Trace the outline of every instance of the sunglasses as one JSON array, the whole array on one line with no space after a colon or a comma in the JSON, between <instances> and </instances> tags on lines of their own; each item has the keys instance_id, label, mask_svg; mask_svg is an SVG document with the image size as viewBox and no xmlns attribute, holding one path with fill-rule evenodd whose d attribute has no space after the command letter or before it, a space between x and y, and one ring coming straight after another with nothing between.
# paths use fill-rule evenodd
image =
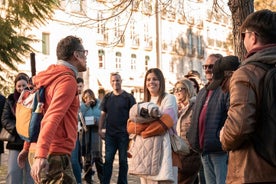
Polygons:
<instances>
[{"instance_id":1,"label":"sunglasses","mask_svg":"<svg viewBox=\"0 0 276 184\"><path fill-rule=\"evenodd\" d=\"M81 52L85 55L83 56L87 56L88 54L88 50L77 50L75 51Z\"/></svg>"},{"instance_id":2,"label":"sunglasses","mask_svg":"<svg viewBox=\"0 0 276 184\"><path fill-rule=\"evenodd\" d=\"M257 37L258 35L258 33L251 31L244 31L246 32L242 32L241 35L241 39L244 40L245 38L246 33L254 33Z\"/></svg>"},{"instance_id":3,"label":"sunglasses","mask_svg":"<svg viewBox=\"0 0 276 184\"><path fill-rule=\"evenodd\" d=\"M212 70L214 65L215 64L210 64L208 65L202 65L202 68L205 70L210 69L208 70Z\"/></svg>"},{"instance_id":4,"label":"sunglasses","mask_svg":"<svg viewBox=\"0 0 276 184\"><path fill-rule=\"evenodd\" d=\"M176 93L180 92L184 90L186 90L186 88L182 87L178 87L180 88L174 88L174 93Z\"/></svg>"}]
</instances>

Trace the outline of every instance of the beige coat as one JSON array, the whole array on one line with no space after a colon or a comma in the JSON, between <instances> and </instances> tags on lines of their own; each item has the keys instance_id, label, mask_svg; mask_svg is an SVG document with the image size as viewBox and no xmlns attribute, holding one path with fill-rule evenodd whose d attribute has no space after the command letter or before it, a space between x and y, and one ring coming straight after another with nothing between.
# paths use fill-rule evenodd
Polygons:
<instances>
[{"instance_id":1,"label":"beige coat","mask_svg":"<svg viewBox=\"0 0 276 184\"><path fill-rule=\"evenodd\" d=\"M196 180L201 164L202 166L201 161L200 154L195 152L194 151L190 149L190 154L183 156L185 155L179 155L180 163L179 161L178 168L178 184L183 184L192 183ZM189 144L186 135L191 123L192 110L195 99L191 99L190 103L184 108L183 108L179 117L178 120L176 128L177 132L186 143Z\"/></svg>"}]
</instances>

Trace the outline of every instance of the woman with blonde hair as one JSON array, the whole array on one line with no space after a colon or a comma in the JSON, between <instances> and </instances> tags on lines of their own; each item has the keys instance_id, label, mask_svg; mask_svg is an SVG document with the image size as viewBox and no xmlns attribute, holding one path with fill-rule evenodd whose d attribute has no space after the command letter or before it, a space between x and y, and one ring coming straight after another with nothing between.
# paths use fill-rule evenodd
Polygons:
<instances>
[{"instance_id":1,"label":"woman with blonde hair","mask_svg":"<svg viewBox=\"0 0 276 184\"><path fill-rule=\"evenodd\" d=\"M174 86L174 94L177 100L178 108L178 119L176 127L177 133L188 145L188 142L186 138L186 134L190 126L191 121L192 109L195 102L196 96L196 92L192 82L189 79L185 78L185 79L177 81ZM178 183L181 184L194 184L197 178L197 175L199 171L201 165L201 161L199 153L197 153L190 149L190 153L187 155L179 155L179 158L180 162L178 166Z\"/></svg>"}]
</instances>

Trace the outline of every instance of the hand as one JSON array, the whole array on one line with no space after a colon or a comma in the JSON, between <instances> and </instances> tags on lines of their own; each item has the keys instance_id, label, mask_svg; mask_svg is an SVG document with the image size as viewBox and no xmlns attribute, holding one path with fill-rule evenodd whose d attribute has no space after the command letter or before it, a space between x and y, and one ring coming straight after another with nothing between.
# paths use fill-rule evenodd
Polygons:
<instances>
[{"instance_id":1,"label":"hand","mask_svg":"<svg viewBox=\"0 0 276 184\"><path fill-rule=\"evenodd\" d=\"M220 134L219 139L220 137L220 141L221 143L221 138L223 135L224 131L224 127L222 127L221 131L220 129Z\"/></svg>"},{"instance_id":2,"label":"hand","mask_svg":"<svg viewBox=\"0 0 276 184\"><path fill-rule=\"evenodd\" d=\"M93 100L89 100L91 101L88 101L84 104L88 107L90 107L90 106L95 104L95 101Z\"/></svg>"},{"instance_id":3,"label":"hand","mask_svg":"<svg viewBox=\"0 0 276 184\"><path fill-rule=\"evenodd\" d=\"M22 168L26 167L25 166L26 161L28 157L28 151L24 150L22 150L19 154L17 158L17 162L19 167Z\"/></svg>"},{"instance_id":4,"label":"hand","mask_svg":"<svg viewBox=\"0 0 276 184\"><path fill-rule=\"evenodd\" d=\"M99 129L98 133L100 137L104 140L105 138L105 132L102 131L102 129Z\"/></svg>"},{"instance_id":5,"label":"hand","mask_svg":"<svg viewBox=\"0 0 276 184\"><path fill-rule=\"evenodd\" d=\"M46 158L36 158L31 168L31 175L35 182L36 183L40 183L41 181L41 173L42 171L48 173L49 165L49 164Z\"/></svg>"}]
</instances>

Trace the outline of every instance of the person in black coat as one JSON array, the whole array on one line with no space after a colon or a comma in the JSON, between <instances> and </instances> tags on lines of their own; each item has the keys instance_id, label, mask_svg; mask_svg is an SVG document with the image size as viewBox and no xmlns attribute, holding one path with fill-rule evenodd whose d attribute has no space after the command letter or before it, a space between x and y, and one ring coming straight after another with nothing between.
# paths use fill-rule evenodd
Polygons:
<instances>
[{"instance_id":1,"label":"person in black coat","mask_svg":"<svg viewBox=\"0 0 276 184\"><path fill-rule=\"evenodd\" d=\"M18 166L17 162L17 158L19 153L23 148L24 141L20 138L16 130L16 119L15 115L16 109L16 104L19 98L22 91L28 86L29 78L27 74L23 73L19 73L16 77L14 83L14 93L10 94L7 98L4 107L3 112L1 118L2 127L4 128L10 133L15 136L15 141L11 142L9 140L5 148L9 150L8 157L8 169L7 173L6 182L8 184L16 184L20 181L26 180L25 183L31 184L35 183L30 175L30 167L29 163L26 163L24 168L22 169ZM23 175L25 169L25 177L23 177Z\"/></svg>"},{"instance_id":2,"label":"person in black coat","mask_svg":"<svg viewBox=\"0 0 276 184\"><path fill-rule=\"evenodd\" d=\"M1 93L0 96L0 116L1 118L4 106L6 99ZM4 142L2 141L0 141L0 164L1 162L1 154L4 153ZM2 123L0 118L0 132L2 129Z\"/></svg>"}]
</instances>

